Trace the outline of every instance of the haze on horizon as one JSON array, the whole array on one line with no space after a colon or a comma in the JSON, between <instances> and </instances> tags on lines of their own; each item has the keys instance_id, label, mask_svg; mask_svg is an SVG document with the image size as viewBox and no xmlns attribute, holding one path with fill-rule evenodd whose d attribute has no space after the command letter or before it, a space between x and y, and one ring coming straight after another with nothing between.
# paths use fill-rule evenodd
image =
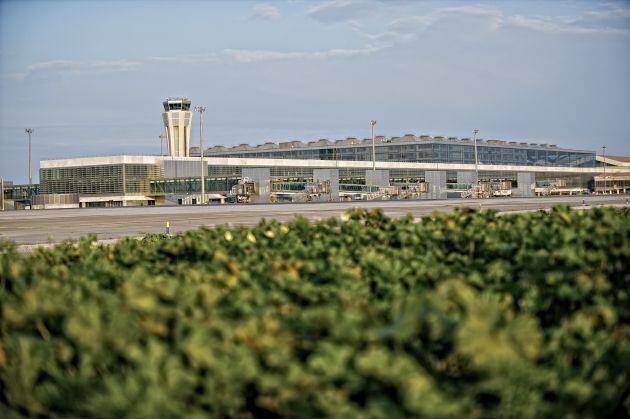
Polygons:
<instances>
[{"instance_id":1,"label":"haze on horizon","mask_svg":"<svg viewBox=\"0 0 630 419\"><path fill-rule=\"evenodd\" d=\"M481 137L555 144L565 147L600 151L604 143L610 155L630 155L630 1L558 1L554 2L325 0L321 1L130 1L0 1L0 177L19 183L28 182L26 127L33 128L34 182L38 182L39 159L114 154L159 154L163 98L182 95L206 106L204 140L205 146L326 138L369 137L369 119L377 118L376 134L394 136L406 133L469 137L473 128L479 128ZM195 114L192 145L198 145L198 120Z\"/></svg>"}]
</instances>

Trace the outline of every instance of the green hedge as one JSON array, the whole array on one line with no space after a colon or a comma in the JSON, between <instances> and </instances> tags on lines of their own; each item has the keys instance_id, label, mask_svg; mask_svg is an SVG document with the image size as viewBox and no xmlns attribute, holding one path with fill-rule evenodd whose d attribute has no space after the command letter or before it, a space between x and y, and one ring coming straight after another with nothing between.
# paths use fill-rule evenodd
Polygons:
<instances>
[{"instance_id":1,"label":"green hedge","mask_svg":"<svg viewBox=\"0 0 630 419\"><path fill-rule=\"evenodd\" d=\"M630 409L630 209L612 208L578 212L559 206L551 211L504 216L464 209L415 221L410 217L390 220L379 211L352 211L345 220L330 219L314 224L301 217L285 225L264 220L255 227L220 227L187 232L170 238L152 234L141 241L127 239L112 245L98 245L93 237L20 256L12 243L0 243L0 416L127 417L317 417L532 417L602 418L628 416Z\"/></svg>"}]
</instances>

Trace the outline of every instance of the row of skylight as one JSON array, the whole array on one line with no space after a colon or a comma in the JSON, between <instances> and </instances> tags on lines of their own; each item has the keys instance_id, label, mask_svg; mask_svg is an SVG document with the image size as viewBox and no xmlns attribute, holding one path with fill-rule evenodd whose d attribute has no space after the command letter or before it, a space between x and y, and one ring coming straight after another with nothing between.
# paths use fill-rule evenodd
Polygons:
<instances>
[{"instance_id":1,"label":"row of skylight","mask_svg":"<svg viewBox=\"0 0 630 419\"><path fill-rule=\"evenodd\" d=\"M333 140L325 139L321 139L308 142L296 141L278 142L280 143L268 142L255 146L247 144L241 144L230 147L218 145L206 149L206 152L216 153L221 152L265 150L282 150L300 148L315 148L335 146L368 145L372 142L371 138L359 139L355 137L348 137L345 139ZM469 138L452 137L406 134L404 136L398 137L375 136L375 142L380 144L385 143L431 142L451 142L461 144L472 144L473 140ZM477 139L478 144L489 145L498 145L518 147L530 147L557 148L556 144L545 144L511 141ZM198 147L192 147L190 151L198 153Z\"/></svg>"}]
</instances>

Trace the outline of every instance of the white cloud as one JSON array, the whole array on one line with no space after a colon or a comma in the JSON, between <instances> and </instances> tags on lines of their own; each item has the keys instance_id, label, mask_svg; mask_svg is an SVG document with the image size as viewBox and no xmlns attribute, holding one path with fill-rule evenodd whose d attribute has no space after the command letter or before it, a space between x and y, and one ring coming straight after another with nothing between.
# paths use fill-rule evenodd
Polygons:
<instances>
[{"instance_id":1,"label":"white cloud","mask_svg":"<svg viewBox=\"0 0 630 419\"><path fill-rule=\"evenodd\" d=\"M456 20L458 29L466 30L471 24L489 31L495 31L508 27L517 27L539 32L548 33L594 34L630 34L630 25L622 20L630 18L630 9L621 7L616 3L604 3L599 5L602 11L587 12L583 15L571 18L562 16L525 16L521 15L505 16L501 10L472 5L438 8L424 15L415 15L402 17L390 22L384 31L379 33L366 33L362 30L360 25L353 25L354 30L374 42L384 42L401 43L415 40L423 33L436 27L439 23ZM621 25L614 26L602 25L602 21L612 20L622 21Z\"/></svg>"},{"instance_id":2,"label":"white cloud","mask_svg":"<svg viewBox=\"0 0 630 419\"><path fill-rule=\"evenodd\" d=\"M89 63L85 66L85 71L90 72L123 72L134 71L138 70L141 64L138 62L121 59L120 60L104 61L97 61Z\"/></svg>"},{"instance_id":3,"label":"white cloud","mask_svg":"<svg viewBox=\"0 0 630 419\"><path fill-rule=\"evenodd\" d=\"M369 4L363 0L331 0L319 4L310 8L307 13L308 17L323 23L333 23L350 20L366 12L369 8Z\"/></svg>"},{"instance_id":4,"label":"white cloud","mask_svg":"<svg viewBox=\"0 0 630 419\"><path fill-rule=\"evenodd\" d=\"M416 15L403 17L390 22L384 32L374 34L364 33L360 29L354 28L368 38L374 41L379 41L406 42L414 40L422 33L428 30L441 21L449 19L456 19L463 20L469 23L480 24L489 30L495 30L500 28L503 24L503 14L500 10L484 8L477 6L460 6L456 7L449 7L437 9L432 12L425 15Z\"/></svg>"},{"instance_id":5,"label":"white cloud","mask_svg":"<svg viewBox=\"0 0 630 419\"><path fill-rule=\"evenodd\" d=\"M585 13L585 17L593 19L604 20L630 19L630 8L622 7L619 3L608 2L597 5L604 10L594 11L590 11Z\"/></svg>"},{"instance_id":6,"label":"white cloud","mask_svg":"<svg viewBox=\"0 0 630 419\"><path fill-rule=\"evenodd\" d=\"M281 18L281 14L278 8L272 5L268 4L258 4L253 7L252 12L250 18L254 19L267 20L277 20Z\"/></svg>"},{"instance_id":7,"label":"white cloud","mask_svg":"<svg viewBox=\"0 0 630 419\"><path fill-rule=\"evenodd\" d=\"M400 18L390 23L388 27L391 30L397 32L402 32L423 31L427 29L436 22L436 16L422 15L417 16L412 16Z\"/></svg>"},{"instance_id":8,"label":"white cloud","mask_svg":"<svg viewBox=\"0 0 630 419\"><path fill-rule=\"evenodd\" d=\"M580 19L576 20L570 20L560 17L552 17L548 16L536 17L528 17L520 15L508 17L507 23L512 26L545 33L561 33L584 34L630 34L629 30L621 28L582 26L576 24L573 22L579 22Z\"/></svg>"},{"instance_id":9,"label":"white cloud","mask_svg":"<svg viewBox=\"0 0 630 419\"><path fill-rule=\"evenodd\" d=\"M216 53L205 53L203 54L193 54L170 56L155 56L149 57L149 60L160 62L171 63L191 64L204 63L213 63L219 61Z\"/></svg>"},{"instance_id":10,"label":"white cloud","mask_svg":"<svg viewBox=\"0 0 630 419\"><path fill-rule=\"evenodd\" d=\"M516 15L509 18L508 20L511 25L518 27L529 29L534 31L547 32L557 32L568 29L566 24L560 25L558 22L549 17L528 17L520 15Z\"/></svg>"},{"instance_id":11,"label":"white cloud","mask_svg":"<svg viewBox=\"0 0 630 419\"><path fill-rule=\"evenodd\" d=\"M457 7L450 7L441 9L437 11L437 15L442 18L447 17L459 17L477 19L482 21L487 25L488 29L495 30L502 26L503 20L503 14L501 11L494 9L490 9L477 6L461 6Z\"/></svg>"},{"instance_id":12,"label":"white cloud","mask_svg":"<svg viewBox=\"0 0 630 419\"><path fill-rule=\"evenodd\" d=\"M29 65L26 69L26 73L30 73L42 70L48 70L71 71L76 71L82 64L76 61L62 60L52 60L50 61L42 62Z\"/></svg>"},{"instance_id":13,"label":"white cloud","mask_svg":"<svg viewBox=\"0 0 630 419\"><path fill-rule=\"evenodd\" d=\"M383 47L367 46L367 47L356 49L331 49L323 51L305 52L285 52L269 50L255 50L233 49L226 49L223 51L226 56L235 61L241 63L252 63L272 61L293 60L324 60L334 58L344 58L363 57L371 55L383 49Z\"/></svg>"},{"instance_id":14,"label":"white cloud","mask_svg":"<svg viewBox=\"0 0 630 419\"><path fill-rule=\"evenodd\" d=\"M119 60L97 61L86 62L69 60L53 60L31 64L22 73L14 74L14 78L22 80L30 76L37 75L54 75L71 74L75 75L84 74L96 74L137 71L141 65L139 62L120 59Z\"/></svg>"}]
</instances>

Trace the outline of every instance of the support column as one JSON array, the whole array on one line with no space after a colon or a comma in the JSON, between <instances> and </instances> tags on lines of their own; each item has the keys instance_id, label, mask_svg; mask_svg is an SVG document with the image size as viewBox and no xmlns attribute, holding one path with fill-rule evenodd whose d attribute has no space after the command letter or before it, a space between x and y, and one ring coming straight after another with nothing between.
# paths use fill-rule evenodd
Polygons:
<instances>
[{"instance_id":1,"label":"support column","mask_svg":"<svg viewBox=\"0 0 630 419\"><path fill-rule=\"evenodd\" d=\"M330 182L330 196L323 195L324 200L339 201L339 169L313 169L313 182Z\"/></svg>"},{"instance_id":2,"label":"support column","mask_svg":"<svg viewBox=\"0 0 630 419\"><path fill-rule=\"evenodd\" d=\"M389 177L389 170L385 170L379 169L378 170L366 169L365 176L366 181L366 185L371 186L388 187L390 186Z\"/></svg>"},{"instance_id":3,"label":"support column","mask_svg":"<svg viewBox=\"0 0 630 419\"><path fill-rule=\"evenodd\" d=\"M446 171L425 171L425 180L429 185L429 192L425 194L428 199L447 199L447 192L446 185L447 175Z\"/></svg>"},{"instance_id":4,"label":"support column","mask_svg":"<svg viewBox=\"0 0 630 419\"><path fill-rule=\"evenodd\" d=\"M513 191L515 197L533 197L534 195L533 187L535 184L535 173L527 172L517 172L517 188Z\"/></svg>"},{"instance_id":5,"label":"support column","mask_svg":"<svg viewBox=\"0 0 630 419\"><path fill-rule=\"evenodd\" d=\"M269 202L270 194L270 168L242 168L242 176L251 179L256 185L258 196L256 197L252 197L252 202L267 203Z\"/></svg>"}]
</instances>

